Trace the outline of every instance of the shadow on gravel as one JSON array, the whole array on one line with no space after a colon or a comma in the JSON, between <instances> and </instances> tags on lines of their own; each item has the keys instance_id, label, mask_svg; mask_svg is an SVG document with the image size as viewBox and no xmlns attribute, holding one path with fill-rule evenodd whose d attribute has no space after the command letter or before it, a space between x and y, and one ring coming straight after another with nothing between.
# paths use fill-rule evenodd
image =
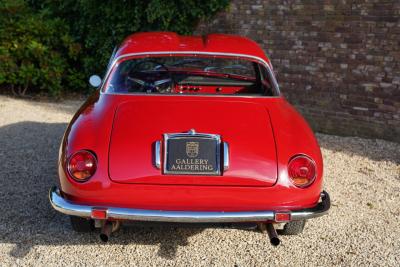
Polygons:
<instances>
[{"instance_id":1,"label":"shadow on gravel","mask_svg":"<svg viewBox=\"0 0 400 267\"><path fill-rule=\"evenodd\" d=\"M69 218L53 210L48 201L48 189L53 185L58 184L57 171L57 161L59 144L67 124L63 123L52 123L23 122L0 127L0 205L1 209L0 224L0 243L13 244L14 248L10 251L10 255L20 259L30 252L31 248L38 245L50 246L83 245L87 244L98 245L102 244L98 238L98 232L86 234L80 234L73 232L69 224ZM141 245L159 245L158 256L165 258L174 258L178 247L187 245L189 237L200 233L205 228L169 227L162 226L146 227L135 226L127 228L123 227L119 232L115 233L109 244L129 244L133 243Z\"/></svg>"}]
</instances>

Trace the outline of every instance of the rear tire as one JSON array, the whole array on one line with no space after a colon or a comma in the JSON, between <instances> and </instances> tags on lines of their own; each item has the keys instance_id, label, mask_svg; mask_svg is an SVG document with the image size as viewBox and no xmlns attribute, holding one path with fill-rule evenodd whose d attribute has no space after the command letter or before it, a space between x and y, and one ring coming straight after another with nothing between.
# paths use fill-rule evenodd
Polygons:
<instances>
[{"instance_id":1,"label":"rear tire","mask_svg":"<svg viewBox=\"0 0 400 267\"><path fill-rule=\"evenodd\" d=\"M91 219L83 218L74 216L70 216L70 221L72 228L75 232L92 232L94 229L94 221Z\"/></svg>"},{"instance_id":2,"label":"rear tire","mask_svg":"<svg viewBox=\"0 0 400 267\"><path fill-rule=\"evenodd\" d=\"M300 220L298 221L292 221L285 224L284 227L281 232L282 235L297 235L302 233L304 229L306 222L306 220Z\"/></svg>"}]
</instances>

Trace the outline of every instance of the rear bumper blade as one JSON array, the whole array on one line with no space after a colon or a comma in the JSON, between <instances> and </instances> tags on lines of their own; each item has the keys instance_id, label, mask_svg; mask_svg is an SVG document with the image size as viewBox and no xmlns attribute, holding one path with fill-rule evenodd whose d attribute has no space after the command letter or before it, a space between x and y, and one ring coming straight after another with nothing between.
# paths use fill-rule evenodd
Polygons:
<instances>
[{"instance_id":1,"label":"rear bumper blade","mask_svg":"<svg viewBox=\"0 0 400 267\"><path fill-rule=\"evenodd\" d=\"M147 210L143 209L119 208L121 207L94 206L77 204L62 197L60 190L56 187L52 187L49 192L49 199L51 204L54 209L64 214L82 217L92 218L92 210L101 210L106 211L106 219L141 221L170 222L197 223L213 223L236 222L257 222L276 221L276 215L279 211L270 210L262 211L225 212L186 211ZM321 201L314 207L302 210L286 211L290 216L291 220L303 220L318 217L326 214L330 207L330 198L328 193L324 191L321 194Z\"/></svg>"}]
</instances>

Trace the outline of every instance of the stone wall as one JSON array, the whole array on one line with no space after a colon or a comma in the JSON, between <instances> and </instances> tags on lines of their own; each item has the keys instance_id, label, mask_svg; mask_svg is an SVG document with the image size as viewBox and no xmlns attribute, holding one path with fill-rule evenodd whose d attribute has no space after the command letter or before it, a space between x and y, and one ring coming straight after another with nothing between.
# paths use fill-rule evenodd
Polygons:
<instances>
[{"instance_id":1,"label":"stone wall","mask_svg":"<svg viewBox=\"0 0 400 267\"><path fill-rule=\"evenodd\" d=\"M286 98L299 109L316 131L342 135L355 135L365 137L386 139L400 142L400 1L370 0L338 0L334 1L306 0L266 1L233 0L228 10L218 15L211 21L200 23L197 29L198 34L217 32L244 35L258 42L271 59L274 66L281 89Z\"/></svg>"}]
</instances>

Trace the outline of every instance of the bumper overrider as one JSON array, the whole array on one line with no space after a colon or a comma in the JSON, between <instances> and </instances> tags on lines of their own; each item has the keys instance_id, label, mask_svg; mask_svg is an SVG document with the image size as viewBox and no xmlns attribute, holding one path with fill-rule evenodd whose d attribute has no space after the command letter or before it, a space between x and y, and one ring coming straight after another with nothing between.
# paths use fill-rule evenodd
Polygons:
<instances>
[{"instance_id":1,"label":"bumper overrider","mask_svg":"<svg viewBox=\"0 0 400 267\"><path fill-rule=\"evenodd\" d=\"M96 214L97 211L103 211L105 217L101 219L112 220L150 221L163 222L203 223L262 222L272 221L279 222L280 214L288 214L284 217L291 221L298 220L303 220L318 217L326 214L330 207L330 198L328 193L323 191L320 196L321 200L315 207L300 210L286 211L275 211L271 210L261 211L217 212L195 211L182 211L150 210L114 207L96 206L77 204L63 198L58 187L52 187L49 192L49 199L51 204L54 209L64 214L82 217L97 219Z\"/></svg>"}]
</instances>

